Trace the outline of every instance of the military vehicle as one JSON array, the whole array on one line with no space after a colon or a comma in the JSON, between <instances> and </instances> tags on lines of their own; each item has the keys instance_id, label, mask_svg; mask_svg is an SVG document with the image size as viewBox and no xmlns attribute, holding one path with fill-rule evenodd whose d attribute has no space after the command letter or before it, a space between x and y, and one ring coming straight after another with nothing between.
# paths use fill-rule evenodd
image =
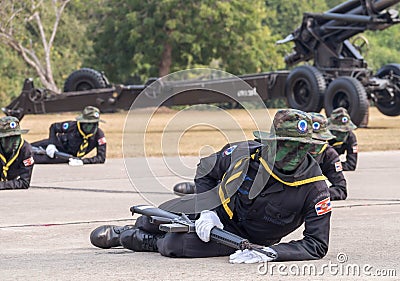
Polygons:
<instances>
[{"instance_id":1,"label":"military vehicle","mask_svg":"<svg viewBox=\"0 0 400 281\"><path fill-rule=\"evenodd\" d=\"M264 101L276 98L285 98L289 107L307 111L319 112L324 108L328 117L334 108L345 107L356 125L365 124L370 102L373 102L380 112L388 116L400 116L400 64L394 63L383 66L374 74L360 52L365 42L359 45L351 40L366 30L382 30L400 22L398 10L388 9L397 4L400 0L349 0L323 13L304 13L301 25L284 39L276 43L281 44L294 42L293 52L284 58L290 70L260 73L238 76L251 86L251 90L235 83L230 78L174 81L161 86L146 93L150 103L142 102L141 106L151 105L155 97L177 92L181 89L182 94L172 96L165 102L166 106L192 104L232 102L232 98L207 90L209 84L233 88L237 94L237 101L252 101L257 94ZM21 118L26 114L37 114L80 110L87 105L95 105L103 112L112 112L120 109L128 110L141 92L149 87L157 78L149 79L144 85L115 85L109 82L105 74L90 68L83 68L72 73L65 81L63 93L58 94L46 89L35 88L32 79L26 79L21 94L7 106L1 110L6 114Z\"/></svg>"}]
</instances>

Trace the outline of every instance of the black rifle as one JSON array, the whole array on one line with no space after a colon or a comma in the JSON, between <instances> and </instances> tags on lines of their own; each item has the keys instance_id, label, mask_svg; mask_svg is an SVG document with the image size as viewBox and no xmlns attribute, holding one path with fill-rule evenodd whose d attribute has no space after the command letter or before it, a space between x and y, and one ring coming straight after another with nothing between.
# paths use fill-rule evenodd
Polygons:
<instances>
[{"instance_id":1,"label":"black rifle","mask_svg":"<svg viewBox=\"0 0 400 281\"><path fill-rule=\"evenodd\" d=\"M166 232L184 232L191 233L195 232L195 223L191 220L183 213L179 215L148 205L137 205L130 208L132 215L136 213L149 217L151 223L158 225L160 230ZM216 227L211 230L210 236L210 240L214 241L235 249L242 250L248 249L259 252L272 258L276 257L273 253L262 250L263 246L251 243L248 240L237 235Z\"/></svg>"},{"instance_id":2,"label":"black rifle","mask_svg":"<svg viewBox=\"0 0 400 281\"><path fill-rule=\"evenodd\" d=\"M80 158L67 153L62 152L58 151L57 150L54 154L55 157L58 158L66 160L68 160L71 158L81 160ZM32 146L32 151L35 153L33 154L46 155L46 151L43 147L39 146L41 147Z\"/></svg>"}]
</instances>

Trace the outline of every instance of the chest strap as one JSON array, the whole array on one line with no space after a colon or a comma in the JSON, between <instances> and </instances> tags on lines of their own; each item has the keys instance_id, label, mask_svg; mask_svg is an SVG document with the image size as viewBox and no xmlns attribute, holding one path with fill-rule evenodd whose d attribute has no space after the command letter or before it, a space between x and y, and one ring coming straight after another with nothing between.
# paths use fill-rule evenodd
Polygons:
<instances>
[{"instance_id":1,"label":"chest strap","mask_svg":"<svg viewBox=\"0 0 400 281\"><path fill-rule=\"evenodd\" d=\"M232 209L233 209L230 198L233 196L240 187L243 180L243 171L245 171L244 166L248 166L249 161L250 157L246 157L238 160L233 167L233 168L227 171L222 178L220 185L219 183L219 188L218 192L221 203L225 211L228 215L231 220L233 217L233 213Z\"/></svg>"},{"instance_id":2,"label":"chest strap","mask_svg":"<svg viewBox=\"0 0 400 281\"><path fill-rule=\"evenodd\" d=\"M93 133L87 134L84 133L80 126L80 122L77 122L77 127L79 132L82 136L83 137L83 141L79 148L79 151L78 151L76 156L78 157L82 157L86 154L86 150L88 146L88 140L91 136L95 135Z\"/></svg>"},{"instance_id":3,"label":"chest strap","mask_svg":"<svg viewBox=\"0 0 400 281\"><path fill-rule=\"evenodd\" d=\"M298 186L314 182L326 180L327 178L323 175L321 175L313 177L298 181L290 182L288 182L284 181L277 176L270 168L267 163L262 157L259 158L260 162L264 168L273 178L282 183L288 186L294 187L292 186Z\"/></svg>"},{"instance_id":4,"label":"chest strap","mask_svg":"<svg viewBox=\"0 0 400 281\"><path fill-rule=\"evenodd\" d=\"M343 142L334 142L336 143L332 144L333 148L335 146L339 146L343 145Z\"/></svg>"}]
</instances>

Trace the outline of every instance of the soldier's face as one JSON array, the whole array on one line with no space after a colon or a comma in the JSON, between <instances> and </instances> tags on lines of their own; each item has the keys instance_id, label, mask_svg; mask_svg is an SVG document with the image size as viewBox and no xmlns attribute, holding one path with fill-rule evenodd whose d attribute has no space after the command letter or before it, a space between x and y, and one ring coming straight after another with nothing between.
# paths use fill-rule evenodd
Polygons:
<instances>
[{"instance_id":1,"label":"soldier's face","mask_svg":"<svg viewBox=\"0 0 400 281\"><path fill-rule=\"evenodd\" d=\"M289 172L295 170L300 164L304 159L310 147L310 144L301 143L296 141L286 141L280 140L277 142L275 162L275 167L284 171L288 171Z\"/></svg>"},{"instance_id":2,"label":"soldier's face","mask_svg":"<svg viewBox=\"0 0 400 281\"><path fill-rule=\"evenodd\" d=\"M94 133L98 130L97 129L98 123L80 123L82 130L85 134Z\"/></svg>"},{"instance_id":3,"label":"soldier's face","mask_svg":"<svg viewBox=\"0 0 400 281\"><path fill-rule=\"evenodd\" d=\"M13 136L9 136L0 138L0 143L2 150L6 153L11 153L12 151L17 149L20 143L21 138L20 135L17 135Z\"/></svg>"},{"instance_id":4,"label":"soldier's face","mask_svg":"<svg viewBox=\"0 0 400 281\"><path fill-rule=\"evenodd\" d=\"M349 132L345 132L339 131L331 130L331 132L334 136L335 134L336 139L334 139L338 142L345 142L347 139L349 135Z\"/></svg>"}]
</instances>

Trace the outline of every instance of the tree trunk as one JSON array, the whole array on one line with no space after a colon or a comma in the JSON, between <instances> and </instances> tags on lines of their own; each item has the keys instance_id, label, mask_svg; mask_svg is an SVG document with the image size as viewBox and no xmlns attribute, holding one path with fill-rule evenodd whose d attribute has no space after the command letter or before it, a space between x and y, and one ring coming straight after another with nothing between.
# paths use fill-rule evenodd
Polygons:
<instances>
[{"instance_id":1,"label":"tree trunk","mask_svg":"<svg viewBox=\"0 0 400 281\"><path fill-rule=\"evenodd\" d=\"M167 41L164 45L163 53L162 54L161 61L159 67L159 77L162 77L168 75L170 72L171 67L172 63L172 47L170 43L168 42Z\"/></svg>"}]
</instances>

